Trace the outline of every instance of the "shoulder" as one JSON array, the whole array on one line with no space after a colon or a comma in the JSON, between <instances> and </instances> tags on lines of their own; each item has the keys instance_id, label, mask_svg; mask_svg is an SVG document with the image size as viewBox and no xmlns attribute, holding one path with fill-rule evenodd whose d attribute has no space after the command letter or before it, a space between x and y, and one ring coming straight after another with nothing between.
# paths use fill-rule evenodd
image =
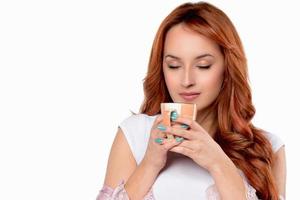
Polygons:
<instances>
[{"instance_id":1,"label":"shoulder","mask_svg":"<svg viewBox=\"0 0 300 200\"><path fill-rule=\"evenodd\" d=\"M286 159L285 154L284 141L276 134L268 132L264 132L265 136L269 139L270 143L271 143L274 154L274 162L272 168L272 169L277 187L280 195L285 196L286 174Z\"/></svg>"},{"instance_id":2,"label":"shoulder","mask_svg":"<svg viewBox=\"0 0 300 200\"><path fill-rule=\"evenodd\" d=\"M276 134L264 131L263 133L269 141L271 143L274 154L275 153L283 146L284 146L284 141Z\"/></svg>"},{"instance_id":3,"label":"shoulder","mask_svg":"<svg viewBox=\"0 0 300 200\"><path fill-rule=\"evenodd\" d=\"M121 128L126 130L129 129L133 128L135 129L140 127L144 127L149 124L155 120L156 116L152 116L145 114L134 114L124 119L119 125Z\"/></svg>"},{"instance_id":4,"label":"shoulder","mask_svg":"<svg viewBox=\"0 0 300 200\"><path fill-rule=\"evenodd\" d=\"M140 114L133 114L130 116L124 119L122 122L127 122L125 123L132 122L138 122L152 119L156 117L157 115L152 116L142 113L138 113Z\"/></svg>"}]
</instances>

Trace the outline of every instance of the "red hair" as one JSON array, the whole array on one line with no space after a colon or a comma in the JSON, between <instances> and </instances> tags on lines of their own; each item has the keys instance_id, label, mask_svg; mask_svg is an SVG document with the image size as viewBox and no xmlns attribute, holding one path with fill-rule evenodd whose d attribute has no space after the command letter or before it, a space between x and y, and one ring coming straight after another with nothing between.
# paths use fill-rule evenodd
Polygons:
<instances>
[{"instance_id":1,"label":"red hair","mask_svg":"<svg viewBox=\"0 0 300 200\"><path fill-rule=\"evenodd\" d=\"M238 168L242 170L251 185L256 189L258 198L266 200L278 200L278 194L271 168L273 163L274 155L270 142L264 135L263 131L253 126L251 120L256 112L252 102L251 92L248 80L247 63L242 44L237 32L233 24L224 12L210 4L203 2L198 3L186 3L179 6L168 15L161 24L154 40L149 62L147 75L144 80L144 90L145 98L139 112L151 115L160 114L160 102L173 102L167 89L164 78L162 69L163 55L163 49L166 35L169 29L178 24L183 23L192 30L209 38L218 44L224 56L224 63L225 69L223 86L221 91L215 102L211 105L211 109L216 113L216 120L218 124L218 129L215 136L216 141L235 164Z\"/></svg>"}]
</instances>

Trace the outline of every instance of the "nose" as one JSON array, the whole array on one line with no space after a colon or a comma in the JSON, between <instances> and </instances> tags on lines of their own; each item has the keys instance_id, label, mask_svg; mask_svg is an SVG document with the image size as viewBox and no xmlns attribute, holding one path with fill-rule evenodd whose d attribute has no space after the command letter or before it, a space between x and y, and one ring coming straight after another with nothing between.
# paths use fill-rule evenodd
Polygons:
<instances>
[{"instance_id":1,"label":"nose","mask_svg":"<svg viewBox=\"0 0 300 200\"><path fill-rule=\"evenodd\" d=\"M187 88L192 86L195 85L195 77L194 77L195 75L192 70L188 69L185 69L183 75L182 74L182 79L181 84L182 86Z\"/></svg>"}]
</instances>

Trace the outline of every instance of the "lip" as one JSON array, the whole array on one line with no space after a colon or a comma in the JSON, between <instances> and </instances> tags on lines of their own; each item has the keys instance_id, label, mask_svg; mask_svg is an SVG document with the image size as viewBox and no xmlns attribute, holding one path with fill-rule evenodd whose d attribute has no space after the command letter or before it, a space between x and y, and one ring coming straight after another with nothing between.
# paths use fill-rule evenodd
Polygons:
<instances>
[{"instance_id":1,"label":"lip","mask_svg":"<svg viewBox=\"0 0 300 200\"><path fill-rule=\"evenodd\" d=\"M180 96L187 101L191 101L197 98L200 94L200 93L195 92L191 92L189 93L180 93Z\"/></svg>"}]
</instances>

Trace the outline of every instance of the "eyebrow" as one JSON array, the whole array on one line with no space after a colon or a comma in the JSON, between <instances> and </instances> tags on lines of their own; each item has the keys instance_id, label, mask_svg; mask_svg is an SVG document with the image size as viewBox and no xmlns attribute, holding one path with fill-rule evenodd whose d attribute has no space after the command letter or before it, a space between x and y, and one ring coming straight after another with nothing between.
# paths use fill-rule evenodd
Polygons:
<instances>
[{"instance_id":1,"label":"eyebrow","mask_svg":"<svg viewBox=\"0 0 300 200\"><path fill-rule=\"evenodd\" d=\"M206 53L207 54L203 54L196 57L195 58L194 60L200 59L201 58L210 56L211 57L215 57L213 55ZM166 58L169 57L179 60L181 60L181 58L170 54L168 54L164 57Z\"/></svg>"}]
</instances>

